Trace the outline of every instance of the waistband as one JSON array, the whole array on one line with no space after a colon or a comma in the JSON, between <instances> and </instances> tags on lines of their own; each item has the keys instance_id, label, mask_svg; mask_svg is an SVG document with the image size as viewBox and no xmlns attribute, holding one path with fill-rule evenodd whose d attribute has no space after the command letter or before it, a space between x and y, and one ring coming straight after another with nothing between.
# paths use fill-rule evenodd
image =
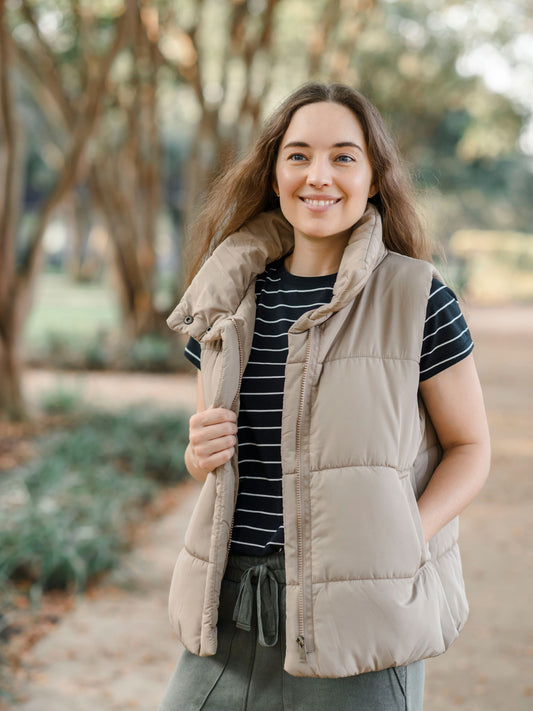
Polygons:
<instances>
[{"instance_id":1,"label":"waistband","mask_svg":"<svg viewBox=\"0 0 533 711\"><path fill-rule=\"evenodd\" d=\"M233 614L233 620L238 628L247 631L251 631L255 618L257 625L258 641L259 645L266 647L274 646L278 640L279 622L279 609L280 585L284 590L285 580L284 553L277 553L264 556L251 556L229 555L228 562L224 579L240 584Z\"/></svg>"},{"instance_id":2,"label":"waistband","mask_svg":"<svg viewBox=\"0 0 533 711\"><path fill-rule=\"evenodd\" d=\"M260 556L255 556L235 554L230 553L228 560L224 577L231 582L240 583L243 573L250 568L262 565L266 565L280 584L285 585L286 580L285 573L285 556L283 551Z\"/></svg>"}]
</instances>

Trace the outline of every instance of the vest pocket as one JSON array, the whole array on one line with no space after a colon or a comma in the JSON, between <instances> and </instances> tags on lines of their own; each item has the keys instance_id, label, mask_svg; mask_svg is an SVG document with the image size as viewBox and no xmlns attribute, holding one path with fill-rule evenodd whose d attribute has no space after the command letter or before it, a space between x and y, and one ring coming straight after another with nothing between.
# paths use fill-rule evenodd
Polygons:
<instances>
[{"instance_id":1,"label":"vest pocket","mask_svg":"<svg viewBox=\"0 0 533 711\"><path fill-rule=\"evenodd\" d=\"M400 479L411 517L419 542L421 556L420 565L422 565L429 560L431 556L429 548L429 544L425 542L425 538L419 510L415 495L409 476L405 476Z\"/></svg>"},{"instance_id":2,"label":"vest pocket","mask_svg":"<svg viewBox=\"0 0 533 711\"><path fill-rule=\"evenodd\" d=\"M408 480L401 479L395 469L388 467L355 466L332 470L312 471L310 487L312 532L312 561L313 581L344 579L406 579L414 577L428 556L415 499ZM291 527L286 529L286 539L290 541Z\"/></svg>"}]
</instances>

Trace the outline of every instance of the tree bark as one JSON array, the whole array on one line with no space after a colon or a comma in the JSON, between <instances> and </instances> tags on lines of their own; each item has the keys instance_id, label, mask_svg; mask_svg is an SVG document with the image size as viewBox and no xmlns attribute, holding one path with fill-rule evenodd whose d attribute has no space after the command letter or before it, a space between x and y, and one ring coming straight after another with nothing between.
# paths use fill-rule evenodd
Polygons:
<instances>
[{"instance_id":1,"label":"tree bark","mask_svg":"<svg viewBox=\"0 0 533 711\"><path fill-rule=\"evenodd\" d=\"M62 169L52 189L38 211L34 228L28 239L29 247L18 263L15 259L15 250L18 216L17 179L23 168L21 145L14 114L16 105L10 84L11 42L6 26L2 3L0 19L0 113L2 132L2 152L5 157L2 163L3 182L6 187L0 220L0 415L15 419L24 415L24 409L20 380L21 370L19 351L23 325L30 308L34 284L41 262L43 236L50 217L57 206L74 184L87 143L94 130L102 109L102 101L111 67L129 37L131 22L137 8L136 0L126 0L125 10L117 22L115 35L109 50L94 66L94 71L89 73L88 85L83 97L76 105L75 115L65 110L64 102L58 101L58 107L65 117L67 124L72 126L72 134ZM36 37L44 58L50 59L47 49L36 25ZM22 2L23 9L31 25L32 7L26 2ZM44 61L45 72L51 73L50 61Z\"/></svg>"},{"instance_id":2,"label":"tree bark","mask_svg":"<svg viewBox=\"0 0 533 711\"><path fill-rule=\"evenodd\" d=\"M21 327L16 301L13 297L16 271L15 242L21 197L23 161L23 137L15 118L15 99L11 84L10 72L11 58L11 46L4 23L3 9L0 5L0 124L1 132L0 155L0 182L3 186L0 196L0 418L6 416L10 419L20 419L25 415L20 378L21 366L18 345L21 333Z\"/></svg>"},{"instance_id":3,"label":"tree bark","mask_svg":"<svg viewBox=\"0 0 533 711\"><path fill-rule=\"evenodd\" d=\"M43 235L51 215L64 196L73 185L75 181L79 164L88 141L93 132L102 108L102 98L105 94L105 87L111 66L126 40L130 26L131 14L135 7L135 0L128 0L126 10L118 21L116 33L109 52L103 58L90 80L84 99L80 104L71 142L65 159L63 168L54 187L40 209L35 228L29 240L30 245L24 259L15 284L16 295L31 288L40 265Z\"/></svg>"},{"instance_id":4,"label":"tree bark","mask_svg":"<svg viewBox=\"0 0 533 711\"><path fill-rule=\"evenodd\" d=\"M16 421L24 419L27 413L23 397L21 379L22 369L20 356L17 347L19 339L19 330L15 324L6 324L4 321L0 335L0 420L5 419Z\"/></svg>"},{"instance_id":5,"label":"tree bark","mask_svg":"<svg viewBox=\"0 0 533 711\"><path fill-rule=\"evenodd\" d=\"M135 195L129 200L121 189L114 172L109 164L103 171L100 164L100 170L93 166L89 179L90 188L104 219L114 250L114 258L122 316L123 335L129 340L160 330L161 316L155 307L153 289L153 275L154 265L151 258L144 263L139 258L136 224L131 211L139 208L135 206Z\"/></svg>"},{"instance_id":6,"label":"tree bark","mask_svg":"<svg viewBox=\"0 0 533 711\"><path fill-rule=\"evenodd\" d=\"M109 235L114 247L115 262L121 306L124 335L130 339L162 330L164 321L155 304L156 239L160 200L160 177L161 155L159 127L157 117L157 76L161 60L157 47L157 27L150 23L151 16L143 16L142 10L136 16L136 26L131 47L132 61L131 92L127 92L125 100L118 86L107 86L117 106L127 118L127 128L120 149L114 148L113 157L107 143L103 138L100 154L94 158L89 177L89 185L106 223Z\"/></svg>"}]
</instances>

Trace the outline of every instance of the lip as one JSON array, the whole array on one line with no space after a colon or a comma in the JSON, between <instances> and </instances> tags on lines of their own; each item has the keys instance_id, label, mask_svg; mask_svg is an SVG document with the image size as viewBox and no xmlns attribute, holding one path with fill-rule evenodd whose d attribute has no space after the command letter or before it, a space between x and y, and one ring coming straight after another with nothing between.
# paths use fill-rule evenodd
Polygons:
<instances>
[{"instance_id":1,"label":"lip","mask_svg":"<svg viewBox=\"0 0 533 711\"><path fill-rule=\"evenodd\" d=\"M336 205L340 202L341 198L332 196L322 195L305 195L298 198L310 209L314 211L324 211Z\"/></svg>"}]
</instances>

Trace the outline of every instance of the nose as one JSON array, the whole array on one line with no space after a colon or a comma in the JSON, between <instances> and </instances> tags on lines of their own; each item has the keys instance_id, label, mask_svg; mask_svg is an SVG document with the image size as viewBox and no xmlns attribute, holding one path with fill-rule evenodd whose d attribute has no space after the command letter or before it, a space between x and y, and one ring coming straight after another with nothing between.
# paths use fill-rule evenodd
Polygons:
<instances>
[{"instance_id":1,"label":"nose","mask_svg":"<svg viewBox=\"0 0 533 711\"><path fill-rule=\"evenodd\" d=\"M316 156L310 163L306 181L308 185L317 188L331 185L332 180L331 167L327 157L320 157Z\"/></svg>"}]
</instances>

